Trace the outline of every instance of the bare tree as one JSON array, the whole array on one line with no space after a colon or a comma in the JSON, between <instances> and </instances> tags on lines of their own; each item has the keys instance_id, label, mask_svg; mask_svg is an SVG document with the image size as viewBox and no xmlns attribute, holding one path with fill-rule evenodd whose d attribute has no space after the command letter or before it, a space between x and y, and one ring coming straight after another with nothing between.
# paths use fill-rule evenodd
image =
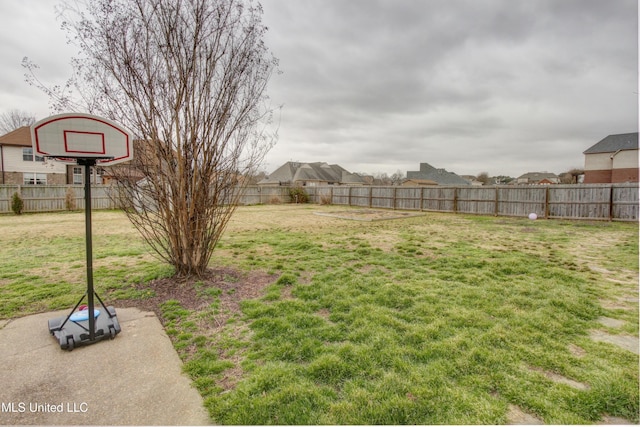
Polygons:
<instances>
[{"instance_id":1,"label":"bare tree","mask_svg":"<svg viewBox=\"0 0 640 427\"><path fill-rule=\"evenodd\" d=\"M584 174L584 170L579 168L573 168L568 171L560 174L559 176L560 178L560 182L563 184L577 184L579 181L579 177Z\"/></svg>"},{"instance_id":2,"label":"bare tree","mask_svg":"<svg viewBox=\"0 0 640 427\"><path fill-rule=\"evenodd\" d=\"M491 180L489 176L488 172L482 172L477 175L476 180L482 183L482 185L486 185L490 184Z\"/></svg>"},{"instance_id":3,"label":"bare tree","mask_svg":"<svg viewBox=\"0 0 640 427\"><path fill-rule=\"evenodd\" d=\"M84 55L74 61L76 73L64 87L47 88L34 76L35 65L25 58L28 80L48 92L56 109L81 108L119 122L134 132L139 140L133 164L129 167L113 167L127 215L153 249L165 260L174 266L179 276L202 275L210 262L214 249L235 209L241 194L237 187L246 182L240 177L253 175L278 135L268 130L272 112L266 94L267 83L278 64L262 40L267 29L261 23L261 6L239 0L92 0L84 2L82 10L67 4L63 14L66 20L63 26ZM136 173L145 178L138 182L132 178Z\"/></svg>"},{"instance_id":4,"label":"bare tree","mask_svg":"<svg viewBox=\"0 0 640 427\"><path fill-rule=\"evenodd\" d=\"M35 123L36 119L34 115L26 112L15 109L13 109L5 113L0 114L0 134L5 134L24 126L29 126Z\"/></svg>"},{"instance_id":5,"label":"bare tree","mask_svg":"<svg viewBox=\"0 0 640 427\"><path fill-rule=\"evenodd\" d=\"M392 185L392 181L391 179L386 172L377 172L373 174L374 180L378 181L380 185Z\"/></svg>"},{"instance_id":6,"label":"bare tree","mask_svg":"<svg viewBox=\"0 0 640 427\"><path fill-rule=\"evenodd\" d=\"M405 177L405 175L402 171L398 169L394 174L392 174L390 178L392 185L400 185L403 181Z\"/></svg>"}]
</instances>

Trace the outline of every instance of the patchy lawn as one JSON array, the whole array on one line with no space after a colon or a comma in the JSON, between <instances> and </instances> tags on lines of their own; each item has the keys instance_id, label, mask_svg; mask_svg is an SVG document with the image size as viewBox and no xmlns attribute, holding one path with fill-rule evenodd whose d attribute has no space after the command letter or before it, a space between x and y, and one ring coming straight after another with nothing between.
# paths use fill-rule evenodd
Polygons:
<instances>
[{"instance_id":1,"label":"patchy lawn","mask_svg":"<svg viewBox=\"0 0 640 427\"><path fill-rule=\"evenodd\" d=\"M388 221L362 222L313 214L338 212L348 218L350 208L310 205L240 207L213 257L208 276L182 283L171 280L171 270L152 257L121 212L94 212L95 288L114 306L135 305L158 313L214 420L221 424L494 424L517 423L579 424L605 422L638 422L638 224L623 223L531 220L427 213ZM55 214L0 217L4 253L0 265L0 318L72 306L84 290L84 226L82 214Z\"/></svg>"}]
</instances>

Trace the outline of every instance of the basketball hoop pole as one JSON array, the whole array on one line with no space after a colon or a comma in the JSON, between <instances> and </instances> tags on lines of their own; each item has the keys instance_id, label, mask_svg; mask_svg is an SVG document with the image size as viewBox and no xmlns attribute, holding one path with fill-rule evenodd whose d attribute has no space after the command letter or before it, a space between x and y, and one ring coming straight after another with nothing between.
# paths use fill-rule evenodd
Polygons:
<instances>
[{"instance_id":1,"label":"basketball hoop pole","mask_svg":"<svg viewBox=\"0 0 640 427\"><path fill-rule=\"evenodd\" d=\"M92 262L93 258L92 253L92 234L91 211L91 167L96 165L96 159L90 158L82 158L77 161L78 165L84 166L85 183L84 181L85 203L86 252L87 287L87 291L89 319L89 339L92 343L95 339L95 327L94 304L93 268Z\"/></svg>"}]
</instances>

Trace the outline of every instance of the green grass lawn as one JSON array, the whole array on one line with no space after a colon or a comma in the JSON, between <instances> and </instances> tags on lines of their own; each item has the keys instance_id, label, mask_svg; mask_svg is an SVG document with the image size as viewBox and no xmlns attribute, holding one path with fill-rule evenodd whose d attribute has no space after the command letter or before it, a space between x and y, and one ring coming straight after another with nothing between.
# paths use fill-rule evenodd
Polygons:
<instances>
[{"instance_id":1,"label":"green grass lawn","mask_svg":"<svg viewBox=\"0 0 640 427\"><path fill-rule=\"evenodd\" d=\"M213 257L211 268L231 267L245 273L260 271L279 276L256 298L239 301L239 312L226 307L222 298L234 292L197 283L198 291L211 303L192 311L171 300L162 304L163 321L214 421L221 424L506 424L514 407L548 424L593 424L608 415L639 423L638 355L615 345L590 339L591 331L598 330L614 336L638 338L638 224L629 223L553 221L437 214L390 221L360 222L314 215L313 211L329 211L337 208L306 205L242 207L238 210ZM82 214L55 214L0 217L3 254L0 264L0 319L73 305L84 288L84 232ZM94 212L94 247L97 289L111 300L149 296L135 284L170 275L172 271L155 259L119 212ZM603 318L620 320L616 327L602 325Z\"/></svg>"}]
</instances>

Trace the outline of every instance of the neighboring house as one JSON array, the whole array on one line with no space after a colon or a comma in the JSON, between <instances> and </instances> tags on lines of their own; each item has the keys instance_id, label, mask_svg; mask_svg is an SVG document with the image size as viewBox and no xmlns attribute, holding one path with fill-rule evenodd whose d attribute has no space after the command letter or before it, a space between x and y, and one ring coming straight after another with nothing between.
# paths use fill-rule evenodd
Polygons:
<instances>
[{"instance_id":1,"label":"neighboring house","mask_svg":"<svg viewBox=\"0 0 640 427\"><path fill-rule=\"evenodd\" d=\"M585 156L584 179L583 183L606 183L639 182L638 171L639 166L638 155L638 132L621 134L609 135L583 152Z\"/></svg>"},{"instance_id":2,"label":"neighboring house","mask_svg":"<svg viewBox=\"0 0 640 427\"><path fill-rule=\"evenodd\" d=\"M0 184L9 184L26 185L37 184L41 185L54 184L67 184L67 168L65 164L58 162L47 160L43 157L34 155L32 145L30 127L23 126L0 137Z\"/></svg>"},{"instance_id":3,"label":"neighboring house","mask_svg":"<svg viewBox=\"0 0 640 427\"><path fill-rule=\"evenodd\" d=\"M516 184L535 185L543 185L560 184L560 178L556 174L547 172L529 172L518 177L515 181Z\"/></svg>"},{"instance_id":4,"label":"neighboring house","mask_svg":"<svg viewBox=\"0 0 640 427\"><path fill-rule=\"evenodd\" d=\"M437 169L427 163L420 163L420 171L407 171L407 179L427 180L436 182L439 185L470 185L469 182L453 172L449 172L444 169Z\"/></svg>"},{"instance_id":5,"label":"neighboring house","mask_svg":"<svg viewBox=\"0 0 640 427\"><path fill-rule=\"evenodd\" d=\"M430 180L416 179L406 179L402 182L401 186L408 186L412 187L419 186L431 186L438 185L438 183L434 181Z\"/></svg>"},{"instance_id":6,"label":"neighboring house","mask_svg":"<svg viewBox=\"0 0 640 427\"><path fill-rule=\"evenodd\" d=\"M0 137L0 184L39 185L83 184L84 178L84 170L82 166L73 165L34 155L32 145L30 126L24 126ZM92 183L102 184L102 168L92 168Z\"/></svg>"},{"instance_id":7,"label":"neighboring house","mask_svg":"<svg viewBox=\"0 0 640 427\"><path fill-rule=\"evenodd\" d=\"M365 179L359 175L348 172L347 170L338 165L330 165L324 162L307 163L297 162L287 162L272 173L266 178L257 183L261 186L281 186L285 185L306 186L337 185L365 185Z\"/></svg>"}]
</instances>

